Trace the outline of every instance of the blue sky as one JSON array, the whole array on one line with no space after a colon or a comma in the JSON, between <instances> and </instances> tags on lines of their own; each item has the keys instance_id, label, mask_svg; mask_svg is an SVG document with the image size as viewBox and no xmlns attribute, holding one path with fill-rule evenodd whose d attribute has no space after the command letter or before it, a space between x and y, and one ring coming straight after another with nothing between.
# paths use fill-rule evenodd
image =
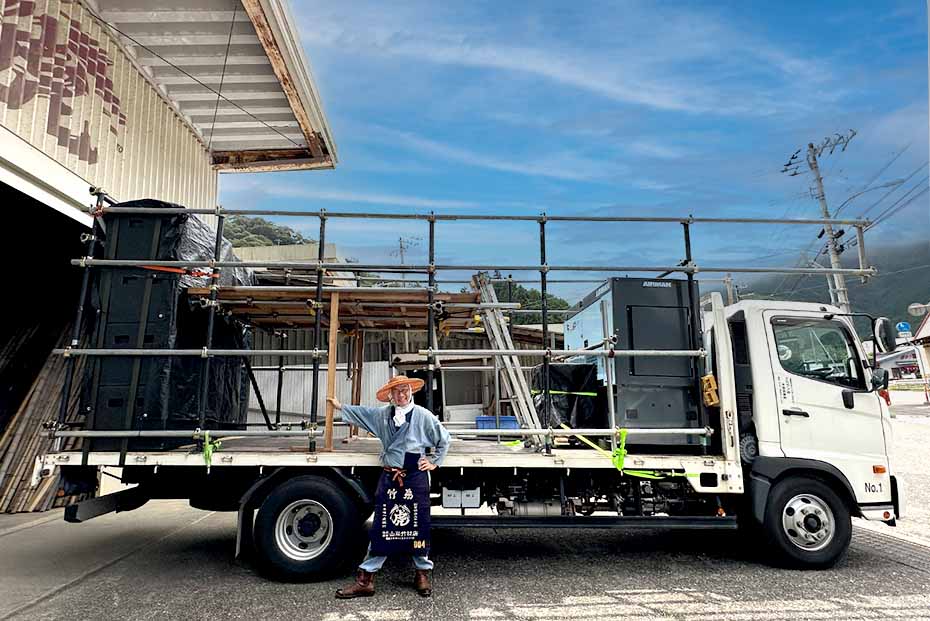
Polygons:
<instances>
[{"instance_id":1,"label":"blue sky","mask_svg":"<svg viewBox=\"0 0 930 621\"><path fill-rule=\"evenodd\" d=\"M888 190L869 191L844 206L842 216L877 216L914 185L926 188L928 149L927 16L924 1L737 3L384 2L292 3L341 158L337 170L220 177L223 206L406 212L605 215L815 217L820 209L809 193L810 175L790 177L779 172L787 157L804 144L852 128L858 132L847 151L823 158L827 197L834 209L855 192L914 175L883 203L875 204ZM548 233L550 263L671 264L682 258L679 225L551 224ZM795 265L819 228L694 225L695 258L702 264ZM539 262L536 224L438 224L438 262L528 264ZM338 243L343 254L365 261L393 261L399 235L424 237L407 262L425 262L425 225L331 220L328 240ZM876 244L930 238L930 205L926 194L868 233ZM591 285L559 286L555 292L576 299ZM316 221L281 220L315 237Z\"/></svg>"}]
</instances>

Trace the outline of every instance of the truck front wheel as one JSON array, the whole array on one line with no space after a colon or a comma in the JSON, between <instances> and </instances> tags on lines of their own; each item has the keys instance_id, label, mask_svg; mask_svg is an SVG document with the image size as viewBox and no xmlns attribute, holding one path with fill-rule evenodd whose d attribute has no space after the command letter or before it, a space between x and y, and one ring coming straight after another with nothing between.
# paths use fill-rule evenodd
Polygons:
<instances>
[{"instance_id":1,"label":"truck front wheel","mask_svg":"<svg viewBox=\"0 0 930 621\"><path fill-rule=\"evenodd\" d=\"M356 557L361 544L366 538L357 506L341 489L325 478L314 476L301 476L289 480L275 488L261 505L254 526L254 538L257 562L263 572L277 578L292 581L309 581L323 578L345 570Z\"/></svg>"},{"instance_id":2,"label":"truck front wheel","mask_svg":"<svg viewBox=\"0 0 930 621\"><path fill-rule=\"evenodd\" d=\"M766 506L764 526L768 542L781 564L798 568L828 568L833 566L844 556L850 543L852 530L850 511L840 496L826 484L818 480L805 477L790 477L779 482L773 487Z\"/></svg>"}]
</instances>

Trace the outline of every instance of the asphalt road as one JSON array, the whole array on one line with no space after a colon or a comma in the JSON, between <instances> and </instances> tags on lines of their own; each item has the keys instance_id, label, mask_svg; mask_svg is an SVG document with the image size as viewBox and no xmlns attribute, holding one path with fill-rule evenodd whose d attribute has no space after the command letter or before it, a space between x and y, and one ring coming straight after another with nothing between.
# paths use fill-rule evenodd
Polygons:
<instances>
[{"instance_id":1,"label":"asphalt road","mask_svg":"<svg viewBox=\"0 0 930 621\"><path fill-rule=\"evenodd\" d=\"M410 587L412 569L401 563L389 563L378 577L376 598L337 602L332 593L345 579L305 585L272 583L255 574L250 565L234 561L235 515L195 511L182 502L154 502L131 514L106 516L82 525L14 516L0 522L0 619L118 618L323 619L330 621L364 621L406 619L704 619L710 616L755 620L930 618L930 503L925 451L930 441L930 407L899 414L896 421L897 467L906 480L911 500L911 517L897 529L856 527L848 560L831 570L814 573L771 568L734 533L561 530L450 530L434 532L434 598L421 600Z\"/></svg>"}]
</instances>

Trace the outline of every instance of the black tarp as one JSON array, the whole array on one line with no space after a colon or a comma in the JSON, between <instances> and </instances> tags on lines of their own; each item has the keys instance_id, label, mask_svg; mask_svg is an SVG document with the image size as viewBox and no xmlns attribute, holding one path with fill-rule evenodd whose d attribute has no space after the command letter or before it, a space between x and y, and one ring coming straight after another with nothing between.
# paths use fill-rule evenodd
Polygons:
<instances>
[{"instance_id":1,"label":"black tarp","mask_svg":"<svg viewBox=\"0 0 930 621\"><path fill-rule=\"evenodd\" d=\"M210 276L149 266L145 267L94 268L89 317L91 346L107 348L200 349L206 345L208 311L187 299L186 288L209 286ZM95 357L85 373L82 401L89 428L97 430L141 430L192 429L198 426L204 359L197 357ZM102 224L107 236L103 242L104 259L146 259L162 261L207 261L214 257L216 230L196 217L185 214L117 214L105 212ZM250 385L241 357L212 357L211 361L204 423L207 429L239 429L246 423ZM211 347L218 349L243 349L251 347L249 335L241 323L216 313ZM219 285L253 285L252 272L244 268L221 268ZM149 199L121 203L116 207L179 208L176 204ZM131 448L158 448L172 444L163 440L134 440ZM94 450L113 450L122 446L119 440L96 440ZM223 240L221 254L222 261L236 261L230 242ZM194 268L205 273L209 268Z\"/></svg>"},{"instance_id":2,"label":"black tarp","mask_svg":"<svg viewBox=\"0 0 930 621\"><path fill-rule=\"evenodd\" d=\"M532 372L532 388L536 410L542 424L557 428L563 423L573 428L607 428L606 403L606 394L597 377L597 366L593 364L570 364L554 363L549 365L550 410L548 420L546 415L543 391L544 387L544 365L536 365Z\"/></svg>"}]
</instances>

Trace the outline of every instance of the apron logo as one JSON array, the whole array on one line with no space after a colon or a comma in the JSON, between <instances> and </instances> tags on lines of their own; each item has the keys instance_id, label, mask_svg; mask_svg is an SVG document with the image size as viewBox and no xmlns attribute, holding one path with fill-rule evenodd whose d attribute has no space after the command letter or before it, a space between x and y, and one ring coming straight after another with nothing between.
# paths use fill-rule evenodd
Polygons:
<instances>
[{"instance_id":1,"label":"apron logo","mask_svg":"<svg viewBox=\"0 0 930 621\"><path fill-rule=\"evenodd\" d=\"M402 527L408 525L410 522L411 516L410 509L404 505L395 505L390 512L390 519L393 524L398 527Z\"/></svg>"}]
</instances>

